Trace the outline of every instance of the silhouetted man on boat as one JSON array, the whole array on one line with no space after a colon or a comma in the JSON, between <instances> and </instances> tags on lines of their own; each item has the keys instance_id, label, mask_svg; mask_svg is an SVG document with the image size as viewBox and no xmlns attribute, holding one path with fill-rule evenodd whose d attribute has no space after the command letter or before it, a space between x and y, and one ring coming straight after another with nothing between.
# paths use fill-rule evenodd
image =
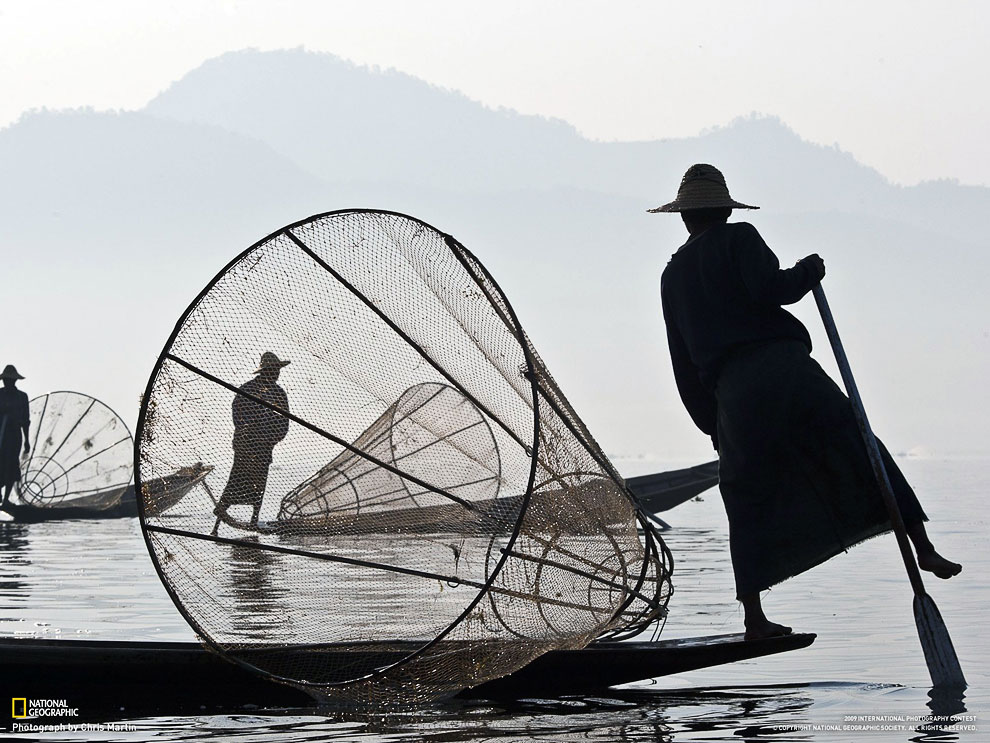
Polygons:
<instances>
[{"instance_id":1,"label":"silhouetted man on boat","mask_svg":"<svg viewBox=\"0 0 990 743\"><path fill-rule=\"evenodd\" d=\"M0 390L0 487L2 491L0 498L0 509L6 504L15 483L19 482L21 478L20 462L22 438L23 436L23 453L25 457L31 452L28 438L30 422L29 400L26 393L16 388L16 381L24 379L13 365L7 365L0 374L1 385Z\"/></svg>"},{"instance_id":2,"label":"silhouetted man on boat","mask_svg":"<svg viewBox=\"0 0 990 743\"><path fill-rule=\"evenodd\" d=\"M811 357L811 339L805 326L781 306L797 302L825 277L825 264L817 254L808 256L789 269L781 269L777 258L750 223L726 223L733 209L757 209L731 199L722 173L711 165L697 164L686 171L675 200L649 212L679 212L690 236L665 267L661 283L662 305L675 378L682 401L697 426L711 437L719 456L720 488L729 523L730 549L738 598L743 606L748 640L790 633L791 628L769 621L762 608L759 592L827 560L847 548L891 528L849 400ZM927 518L911 488L881 443L882 456L921 569L947 579L959 573L962 567L938 555L925 532Z\"/></svg>"},{"instance_id":3,"label":"silhouetted man on boat","mask_svg":"<svg viewBox=\"0 0 990 743\"><path fill-rule=\"evenodd\" d=\"M213 513L218 517L211 533L216 536L221 520L225 520L230 505L252 505L251 527L256 528L265 491L274 447L287 435L289 424L288 418L253 399L261 400L280 411L289 412L286 392L276 383L283 367L291 362L280 359L273 352L265 351L254 377L239 388L240 394L235 396L232 406L234 429L233 443L234 460L224 491Z\"/></svg>"}]
</instances>

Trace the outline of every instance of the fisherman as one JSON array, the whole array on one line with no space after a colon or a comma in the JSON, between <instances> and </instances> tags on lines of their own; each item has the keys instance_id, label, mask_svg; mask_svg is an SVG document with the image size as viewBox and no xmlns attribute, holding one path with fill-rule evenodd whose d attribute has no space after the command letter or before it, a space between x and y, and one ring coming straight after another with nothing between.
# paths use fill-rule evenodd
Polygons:
<instances>
[{"instance_id":1,"label":"fisherman","mask_svg":"<svg viewBox=\"0 0 990 743\"><path fill-rule=\"evenodd\" d=\"M234 460L224 491L214 511L217 518L211 534L217 535L220 522L225 519L230 505L252 505L251 527L256 528L265 491L274 447L288 434L289 418L250 398L261 400L284 414L289 412L286 391L276 384L282 368L291 362L280 360L275 353L267 351L262 354L261 361L254 378L242 385L232 404L234 431L232 444Z\"/></svg>"},{"instance_id":2,"label":"fisherman","mask_svg":"<svg viewBox=\"0 0 990 743\"><path fill-rule=\"evenodd\" d=\"M20 460L21 442L23 436L23 455L26 456L31 452L28 437L30 422L29 400L26 393L16 388L16 381L24 379L13 365L8 364L0 374L2 385L0 389L0 487L2 491L0 498L0 509L5 505L15 483L21 480Z\"/></svg>"},{"instance_id":3,"label":"fisherman","mask_svg":"<svg viewBox=\"0 0 990 743\"><path fill-rule=\"evenodd\" d=\"M817 254L807 256L790 269L781 269L777 258L751 223L727 223L733 209L757 209L731 199L722 172L708 164L695 164L685 172L675 200L648 212L679 212L690 237L671 257L661 279L662 306L676 386L694 423L711 438L719 457L720 488L729 523L730 550L738 600L742 603L747 640L789 634L792 629L767 619L759 592L819 564L863 540L892 529L848 399L810 356L811 342L807 328L781 306L797 302L824 278L826 266ZM926 517L912 489L881 443L882 457L921 569L946 579L960 573L961 567L938 554L925 532Z\"/></svg>"}]
</instances>

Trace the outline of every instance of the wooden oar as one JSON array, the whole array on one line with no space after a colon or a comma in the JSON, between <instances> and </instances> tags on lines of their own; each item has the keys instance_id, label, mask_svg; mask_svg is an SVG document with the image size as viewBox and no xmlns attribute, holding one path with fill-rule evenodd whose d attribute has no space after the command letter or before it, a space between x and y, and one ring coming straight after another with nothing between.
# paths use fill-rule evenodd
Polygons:
<instances>
[{"instance_id":1,"label":"wooden oar","mask_svg":"<svg viewBox=\"0 0 990 743\"><path fill-rule=\"evenodd\" d=\"M943 620L933 600L925 591L919 568L915 560L902 518L874 435L871 428L822 287L818 285L814 288L813 293L855 414L856 419L867 450L874 474L880 489L914 593L914 613L921 643L933 685L937 687L965 687L966 683L959 662Z\"/></svg>"}]
</instances>

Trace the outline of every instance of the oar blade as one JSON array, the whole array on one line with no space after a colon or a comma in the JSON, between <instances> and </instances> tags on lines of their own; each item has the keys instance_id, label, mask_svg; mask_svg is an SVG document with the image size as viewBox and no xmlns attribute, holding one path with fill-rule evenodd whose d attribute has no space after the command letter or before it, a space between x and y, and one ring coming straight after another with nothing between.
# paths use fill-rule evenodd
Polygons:
<instances>
[{"instance_id":1,"label":"oar blade","mask_svg":"<svg viewBox=\"0 0 990 743\"><path fill-rule=\"evenodd\" d=\"M914 596L914 612L920 639L933 685L940 688L965 688L967 684L946 627L938 609L933 600L926 592Z\"/></svg>"}]
</instances>

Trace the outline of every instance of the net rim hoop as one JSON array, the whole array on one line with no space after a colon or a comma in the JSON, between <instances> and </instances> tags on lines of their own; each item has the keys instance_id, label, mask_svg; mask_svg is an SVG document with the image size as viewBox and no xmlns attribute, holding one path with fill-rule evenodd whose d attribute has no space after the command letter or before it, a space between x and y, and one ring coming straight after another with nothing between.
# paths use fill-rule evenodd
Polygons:
<instances>
[{"instance_id":1,"label":"net rim hoop","mask_svg":"<svg viewBox=\"0 0 990 743\"><path fill-rule=\"evenodd\" d=\"M132 476L141 531L153 565L166 592L180 614L206 646L226 659L252 672L295 687L319 689L347 687L369 681L412 661L438 643L462 622L487 593L509 558L527 513L534 485L540 450L540 412L539 387L536 376L530 372L535 366L526 335L511 304L500 286L484 265L453 236L416 217L393 210L351 207L318 213L284 226L263 237L236 255L209 281L180 315L159 354L142 395L136 427L137 436L132 436L134 459ZM445 245L470 276L471 272L464 264L464 255L471 260L498 292L515 327L510 329L523 352L533 403L533 445L528 453L531 461L528 482L514 527L500 558L482 587L461 613L433 638L408 655L393 663L356 678L334 683L317 683L288 678L264 670L226 651L191 616L165 576L145 521L146 515L140 475L140 447L148 412L148 402L170 350L188 318L230 269L259 247L298 227L326 218L346 214L365 214L397 217L414 222L442 237Z\"/></svg>"},{"instance_id":2,"label":"net rim hoop","mask_svg":"<svg viewBox=\"0 0 990 743\"><path fill-rule=\"evenodd\" d=\"M34 459L37 448L37 443L41 430L41 423L47 410L48 402L52 396L62 394L73 395L88 399L101 406L122 424L124 431L133 444L136 440L126 422L114 409L98 398L75 390L60 389L48 392L29 399L29 406L37 400L45 398L45 405L41 416L34 426L35 432L35 439L32 444L31 453L24 467L25 472ZM126 483L120 487L127 488L132 482L136 483L136 471L132 462L132 472ZM21 483L17 482L17 490L20 497Z\"/></svg>"}]
</instances>

